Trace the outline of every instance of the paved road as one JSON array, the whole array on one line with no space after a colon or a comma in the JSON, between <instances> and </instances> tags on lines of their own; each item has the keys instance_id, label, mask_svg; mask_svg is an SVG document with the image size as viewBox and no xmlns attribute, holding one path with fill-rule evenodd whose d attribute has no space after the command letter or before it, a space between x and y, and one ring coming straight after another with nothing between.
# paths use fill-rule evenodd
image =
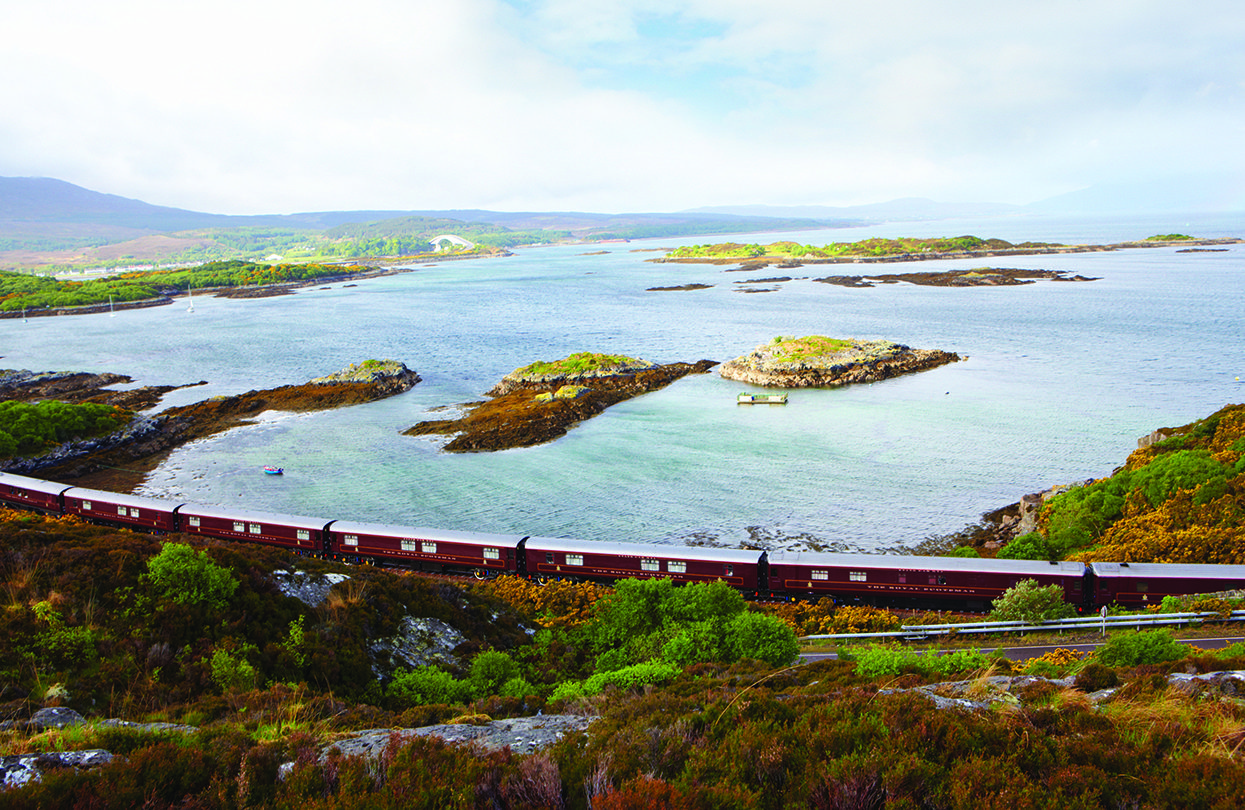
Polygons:
<instances>
[{"instance_id":1,"label":"paved road","mask_svg":"<svg viewBox=\"0 0 1245 810\"><path fill-rule=\"evenodd\" d=\"M1067 649L1088 653L1100 647L1103 643L1084 643L1080 644L1059 644L1035 646L1012 646L989 648L979 648L980 652L987 654L993 653L997 649L1002 649L1006 657L1011 660L1022 660L1041 656L1058 648ZM1237 636L1234 637L1177 639L1180 643L1189 644L1204 649L1219 649L1234 643L1245 642L1245 637ZM810 653L801 656L801 660L807 662L838 659L837 653Z\"/></svg>"}]
</instances>

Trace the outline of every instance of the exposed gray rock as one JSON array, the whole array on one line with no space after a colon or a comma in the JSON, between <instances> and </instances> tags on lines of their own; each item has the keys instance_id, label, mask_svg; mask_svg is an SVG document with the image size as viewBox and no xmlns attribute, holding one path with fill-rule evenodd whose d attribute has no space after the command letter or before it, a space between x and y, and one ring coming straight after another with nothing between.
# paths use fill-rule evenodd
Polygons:
<instances>
[{"instance_id":1,"label":"exposed gray rock","mask_svg":"<svg viewBox=\"0 0 1245 810\"><path fill-rule=\"evenodd\" d=\"M1048 683L1061 688L1071 688L1075 683L1075 677L1071 676L1060 679L1052 679L1023 675L1019 676L994 676L969 680L924 685L910 690L894 689L879 690L879 694L895 694L905 692L915 692L929 698L939 709L958 708L973 710L985 710L1001 704L1019 705L1020 699L1017 694L1036 684Z\"/></svg>"},{"instance_id":2,"label":"exposed gray rock","mask_svg":"<svg viewBox=\"0 0 1245 810\"><path fill-rule=\"evenodd\" d=\"M1245 695L1245 671L1222 671L1200 674L1172 673L1168 675L1168 684L1175 689L1190 694L1201 694L1207 692L1216 692L1222 695L1233 697Z\"/></svg>"},{"instance_id":3,"label":"exposed gray rock","mask_svg":"<svg viewBox=\"0 0 1245 810\"><path fill-rule=\"evenodd\" d=\"M75 710L63 707L46 707L35 712L30 721L30 725L37 731L52 729L57 729L85 724L85 718Z\"/></svg>"},{"instance_id":4,"label":"exposed gray rock","mask_svg":"<svg viewBox=\"0 0 1245 810\"><path fill-rule=\"evenodd\" d=\"M445 724L412 729L374 729L355 732L350 737L325 745L320 752L323 760L334 748L346 756L379 757L393 736L398 740L415 736L435 736L451 743L476 743L488 751L508 747L517 754L530 754L554 744L568 734L585 731L596 718L578 715L537 715L537 716L496 720L481 725L459 724Z\"/></svg>"},{"instance_id":5,"label":"exposed gray rock","mask_svg":"<svg viewBox=\"0 0 1245 810\"><path fill-rule=\"evenodd\" d=\"M467 640L462 633L444 622L434 618L415 618L407 616L403 619L399 633L392 637L372 641L368 647L375 658L387 654L402 665L411 668L436 664L456 665L458 662L452 651Z\"/></svg>"},{"instance_id":6,"label":"exposed gray rock","mask_svg":"<svg viewBox=\"0 0 1245 810\"><path fill-rule=\"evenodd\" d=\"M279 570L274 572L278 587L282 594L298 599L308 606L314 608L324 603L333 585L350 579L346 575L333 573L322 575L314 575L299 571L288 572Z\"/></svg>"},{"instance_id":7,"label":"exposed gray rock","mask_svg":"<svg viewBox=\"0 0 1245 810\"><path fill-rule=\"evenodd\" d=\"M38 782L47 771L66 768L86 769L99 767L110 763L114 757L111 753L98 749L71 752L58 752L0 757L0 786L6 789L20 787L31 782Z\"/></svg>"}]
</instances>

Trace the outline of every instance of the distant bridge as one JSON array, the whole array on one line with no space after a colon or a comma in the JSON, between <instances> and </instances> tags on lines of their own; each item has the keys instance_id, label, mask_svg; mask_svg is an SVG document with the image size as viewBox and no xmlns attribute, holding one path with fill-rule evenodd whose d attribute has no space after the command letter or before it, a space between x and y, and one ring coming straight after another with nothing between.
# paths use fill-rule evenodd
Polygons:
<instances>
[{"instance_id":1,"label":"distant bridge","mask_svg":"<svg viewBox=\"0 0 1245 810\"><path fill-rule=\"evenodd\" d=\"M438 250L445 250L451 247L461 247L467 249L471 249L475 247L474 243L453 234L443 234L428 241ZM445 245L449 242L449 246Z\"/></svg>"}]
</instances>

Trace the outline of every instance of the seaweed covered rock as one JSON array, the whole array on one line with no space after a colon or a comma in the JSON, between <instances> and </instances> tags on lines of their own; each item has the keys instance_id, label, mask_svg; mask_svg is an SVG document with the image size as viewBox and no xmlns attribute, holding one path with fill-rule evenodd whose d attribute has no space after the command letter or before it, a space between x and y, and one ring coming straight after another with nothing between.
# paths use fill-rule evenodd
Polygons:
<instances>
[{"instance_id":1,"label":"seaweed covered rock","mask_svg":"<svg viewBox=\"0 0 1245 810\"><path fill-rule=\"evenodd\" d=\"M490 451L538 445L565 435L571 426L599 414L611 405L661 388L688 374L708 372L716 363L708 360L660 365L623 356L581 352L560 361L534 363L507 374L488 394L491 400L465 405L466 412L461 418L420 422L404 431L405 435L456 435L442 449L447 452L467 452Z\"/></svg>"}]
</instances>

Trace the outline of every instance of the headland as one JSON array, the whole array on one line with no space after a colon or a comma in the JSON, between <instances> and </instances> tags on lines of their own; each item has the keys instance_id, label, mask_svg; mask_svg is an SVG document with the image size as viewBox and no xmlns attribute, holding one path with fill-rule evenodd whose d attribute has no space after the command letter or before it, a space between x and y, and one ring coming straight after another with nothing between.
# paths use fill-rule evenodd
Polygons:
<instances>
[{"instance_id":1,"label":"headland","mask_svg":"<svg viewBox=\"0 0 1245 810\"><path fill-rule=\"evenodd\" d=\"M64 444L42 456L11 459L0 465L1 470L120 492L130 492L177 447L246 424L265 411L310 412L369 402L402 393L421 381L419 375L400 362L371 360L349 366L340 372L305 383L212 398L189 405L169 408L154 415L136 415L124 429L107 436ZM0 386L12 379L14 389L20 389L19 380L26 377L33 387L24 398L65 398L64 390L76 401L117 404L117 398L135 394L131 391L110 391L106 386L130 380L123 375L41 374L29 372L0 372ZM149 399L158 388L141 389ZM59 384L62 393L53 393Z\"/></svg>"}]
</instances>

